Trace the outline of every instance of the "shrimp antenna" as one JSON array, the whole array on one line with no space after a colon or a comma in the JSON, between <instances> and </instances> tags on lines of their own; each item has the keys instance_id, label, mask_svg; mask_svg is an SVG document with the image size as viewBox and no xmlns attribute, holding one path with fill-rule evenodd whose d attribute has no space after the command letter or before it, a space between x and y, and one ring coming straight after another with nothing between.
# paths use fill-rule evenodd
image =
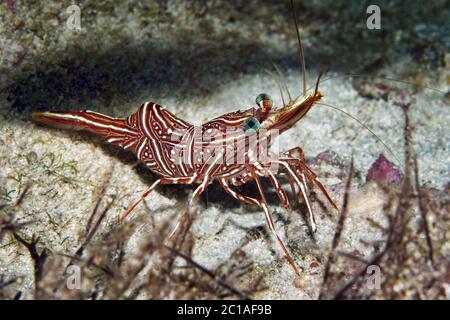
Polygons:
<instances>
[{"instance_id":1,"label":"shrimp antenna","mask_svg":"<svg viewBox=\"0 0 450 320\"><path fill-rule=\"evenodd\" d=\"M282 82L288 95L289 99L289 103L291 103L293 100L286 82L285 78L284 78L282 73L276 64L273 64L275 69L279 76L279 78Z\"/></svg>"},{"instance_id":2,"label":"shrimp antenna","mask_svg":"<svg viewBox=\"0 0 450 320\"><path fill-rule=\"evenodd\" d=\"M315 87L315 91L314 93L315 95L318 91L318 89L320 81L321 78L324 73L324 72L322 69L319 73L316 83Z\"/></svg>"},{"instance_id":3,"label":"shrimp antenna","mask_svg":"<svg viewBox=\"0 0 450 320\"><path fill-rule=\"evenodd\" d=\"M401 162L397 157L390 147L371 129L360 120L356 117L348 112L341 109L333 105L321 102L316 102L316 105L324 106L338 111L343 113L348 116L354 120L361 126L370 132L375 139L382 144L385 149L391 154L403 170L404 172L404 167Z\"/></svg>"},{"instance_id":4,"label":"shrimp antenna","mask_svg":"<svg viewBox=\"0 0 450 320\"><path fill-rule=\"evenodd\" d=\"M361 74L347 73L346 74L342 74L331 76L327 78L322 81L323 82L341 77L367 78L373 80L377 79L382 80L384 80L394 82L408 85L413 87L417 85L413 83L405 80L393 78L378 76L373 76ZM424 89L436 92L442 94L446 94L445 90L435 88L430 86L420 86Z\"/></svg>"},{"instance_id":5,"label":"shrimp antenna","mask_svg":"<svg viewBox=\"0 0 450 320\"><path fill-rule=\"evenodd\" d=\"M291 7L292 9L295 26L300 52L301 71L303 79L303 96L306 96L306 69L305 62L304 51L299 30L299 25L297 17L295 10L294 2L295 1L291 0Z\"/></svg>"},{"instance_id":6,"label":"shrimp antenna","mask_svg":"<svg viewBox=\"0 0 450 320\"><path fill-rule=\"evenodd\" d=\"M283 107L285 106L285 102L283 92L282 90L282 86L280 82L280 78L279 80L276 75L269 70L266 69L265 72L269 74L274 80L277 84L279 89L282 101Z\"/></svg>"}]
</instances>

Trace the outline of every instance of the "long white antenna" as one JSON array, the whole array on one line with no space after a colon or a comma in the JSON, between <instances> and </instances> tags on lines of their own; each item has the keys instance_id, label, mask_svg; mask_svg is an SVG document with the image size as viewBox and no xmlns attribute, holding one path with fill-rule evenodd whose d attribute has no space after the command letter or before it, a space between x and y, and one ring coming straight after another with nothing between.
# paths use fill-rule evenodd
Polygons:
<instances>
[{"instance_id":1,"label":"long white antenna","mask_svg":"<svg viewBox=\"0 0 450 320\"><path fill-rule=\"evenodd\" d=\"M299 30L299 25L296 13L295 12L294 2L295 1L291 0L291 4L294 20L297 37L300 50L301 74L302 72L303 80L303 96L306 96L306 70L304 52L301 40L301 38Z\"/></svg>"}]
</instances>

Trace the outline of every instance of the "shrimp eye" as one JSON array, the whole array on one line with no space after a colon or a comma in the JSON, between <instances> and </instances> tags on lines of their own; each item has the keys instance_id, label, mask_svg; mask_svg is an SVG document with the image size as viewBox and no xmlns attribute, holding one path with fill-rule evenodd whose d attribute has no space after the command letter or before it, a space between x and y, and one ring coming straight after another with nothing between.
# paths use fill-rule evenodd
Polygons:
<instances>
[{"instance_id":1,"label":"shrimp eye","mask_svg":"<svg viewBox=\"0 0 450 320\"><path fill-rule=\"evenodd\" d=\"M263 93L260 93L256 98L256 104L264 110L262 111L268 111L272 108L273 102L272 98L267 94Z\"/></svg>"},{"instance_id":2,"label":"shrimp eye","mask_svg":"<svg viewBox=\"0 0 450 320\"><path fill-rule=\"evenodd\" d=\"M258 132L256 131L258 131L260 127L260 123L258 119L253 117L250 117L245 120L243 128L245 132L250 131Z\"/></svg>"}]
</instances>

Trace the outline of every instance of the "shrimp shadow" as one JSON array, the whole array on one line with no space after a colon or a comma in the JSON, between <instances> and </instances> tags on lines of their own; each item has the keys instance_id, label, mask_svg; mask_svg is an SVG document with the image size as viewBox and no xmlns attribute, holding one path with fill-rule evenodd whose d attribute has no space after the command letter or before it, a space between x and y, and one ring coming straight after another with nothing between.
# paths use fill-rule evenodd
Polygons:
<instances>
[{"instance_id":1,"label":"shrimp shadow","mask_svg":"<svg viewBox=\"0 0 450 320\"><path fill-rule=\"evenodd\" d=\"M19 74L2 90L11 104L9 111L13 111L24 120L30 119L30 112L48 110L58 111L89 109L102 112L108 112L114 100L114 105L126 104L140 97L150 97L152 92L163 91L180 100L187 96L205 96L217 90L223 83L243 74L251 74L260 73L263 68L271 69L273 63L284 65L294 61L286 53L266 50L258 41L236 38L232 44L225 44L209 42L197 48L191 44L184 42L171 45L163 45L157 41L151 41L125 46L113 46L103 51L72 45L59 55L49 60L44 56L35 58L35 71L31 74ZM137 105L143 102L137 100Z\"/></svg>"}]
</instances>

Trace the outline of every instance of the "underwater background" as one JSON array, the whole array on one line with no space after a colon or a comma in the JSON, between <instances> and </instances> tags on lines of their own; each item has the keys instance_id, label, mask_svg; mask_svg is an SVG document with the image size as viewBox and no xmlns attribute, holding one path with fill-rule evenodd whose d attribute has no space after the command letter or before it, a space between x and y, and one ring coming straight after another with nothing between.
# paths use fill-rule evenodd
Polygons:
<instances>
[{"instance_id":1,"label":"underwater background","mask_svg":"<svg viewBox=\"0 0 450 320\"><path fill-rule=\"evenodd\" d=\"M117 298L158 299L254 298L273 299L361 298L450 298L449 256L450 128L449 96L450 74L450 10L446 1L369 1L317 0L296 3L306 62L308 87L313 88L320 72L325 72L319 86L324 101L352 114L370 128L392 151L385 148L373 135L350 117L335 110L317 105L294 127L279 138L281 152L300 145L309 163L341 207L350 193L347 209L337 212L327 208L320 194L312 195L319 230L312 236L308 233L303 202L291 211L283 209L269 183L266 188L278 231L282 234L303 274L298 280L268 230L262 210L234 201L215 183L195 206L196 218L184 225L184 236L173 239L172 247L186 259L165 247L171 224L184 209L194 186L163 186L138 207L125 223L119 224L116 218L157 178L135 156L84 132L59 130L34 123L30 115L36 111L92 110L116 117L129 116L145 101L156 102L186 121L198 125L226 113L255 106L256 95L269 92L278 107L282 102L275 75L278 68L292 95L299 96L302 90L298 45L289 1L169 1L28 1L10 0L0 3L0 298L111 299ZM366 285L365 271L369 265L378 265L384 278L382 290L373 290ZM369 29L367 8L374 3L380 8L380 28ZM197 264L217 275L241 293L232 292L204 274ZM81 280L73 289L68 283L69 265L79 267ZM338 248L330 248L343 211L346 219Z\"/></svg>"}]
</instances>

